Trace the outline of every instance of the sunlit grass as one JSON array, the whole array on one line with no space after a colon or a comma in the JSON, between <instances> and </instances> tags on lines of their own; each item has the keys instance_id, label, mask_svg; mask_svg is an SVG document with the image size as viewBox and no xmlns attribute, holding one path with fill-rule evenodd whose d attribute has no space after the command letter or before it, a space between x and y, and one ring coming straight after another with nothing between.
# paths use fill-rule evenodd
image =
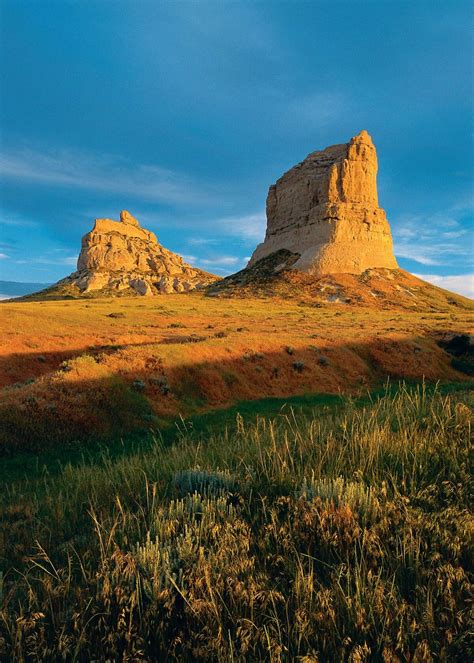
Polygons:
<instances>
[{"instance_id":1,"label":"sunlit grass","mask_svg":"<svg viewBox=\"0 0 474 663\"><path fill-rule=\"evenodd\" d=\"M436 343L444 334L466 334L470 326L470 311L461 307L443 312L403 311L335 305L318 308L296 300L274 299L217 300L196 293L159 298L111 299L4 303L0 308L0 450L2 456L82 446L91 441L105 443L136 431L162 428L162 422L231 407L237 402L315 394L358 394L381 386L387 378L408 380L451 381L466 379L468 375L456 372L451 357Z\"/></svg>"},{"instance_id":2,"label":"sunlit grass","mask_svg":"<svg viewBox=\"0 0 474 663\"><path fill-rule=\"evenodd\" d=\"M294 413L248 423L238 417L236 425L220 433L193 435L184 428L175 444L167 448L157 439L152 448L118 459L104 456L100 465L67 465L59 475L9 486L2 497L2 564L4 568L0 647L8 660L148 660L389 661L469 660L474 653L469 639L468 601L471 590L472 486L469 463L471 420L470 396L433 393L421 386L416 390L401 389L361 408L348 401L345 407L312 416Z\"/></svg>"}]
</instances>

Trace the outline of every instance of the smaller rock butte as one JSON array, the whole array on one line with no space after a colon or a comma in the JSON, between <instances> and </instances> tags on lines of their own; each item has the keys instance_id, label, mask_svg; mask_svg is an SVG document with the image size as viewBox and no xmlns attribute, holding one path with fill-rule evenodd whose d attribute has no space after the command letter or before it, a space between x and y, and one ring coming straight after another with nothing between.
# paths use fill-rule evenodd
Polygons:
<instances>
[{"instance_id":1,"label":"smaller rock butte","mask_svg":"<svg viewBox=\"0 0 474 663\"><path fill-rule=\"evenodd\" d=\"M370 268L398 269L398 265L394 256L390 228L384 210L379 207L376 181L378 165L376 151L371 138L366 131L362 131L346 144L335 145L309 155L304 161L287 171L269 190L266 203L267 225L265 240L257 247L248 264L249 268L260 260L280 250L288 250L293 254L292 265L284 263L279 268L289 268L320 275L343 273L359 274Z\"/></svg>"},{"instance_id":2,"label":"smaller rock butte","mask_svg":"<svg viewBox=\"0 0 474 663\"><path fill-rule=\"evenodd\" d=\"M120 214L120 221L108 219L96 219L93 229L82 238L82 247L78 260L76 272L58 283L62 285L76 285L82 293L89 293L93 291L106 290L112 294L130 290L140 295L150 295L164 293L182 292L204 287L219 278L213 275L186 264L181 257L160 245L155 234L141 227L139 221L124 209Z\"/></svg>"}]
</instances>

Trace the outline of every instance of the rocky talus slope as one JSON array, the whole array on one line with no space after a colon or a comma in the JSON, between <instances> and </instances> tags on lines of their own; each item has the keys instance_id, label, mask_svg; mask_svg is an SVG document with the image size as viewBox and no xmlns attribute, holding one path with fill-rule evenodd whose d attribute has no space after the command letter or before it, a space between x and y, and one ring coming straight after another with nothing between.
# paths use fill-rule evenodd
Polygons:
<instances>
[{"instance_id":1,"label":"rocky talus slope","mask_svg":"<svg viewBox=\"0 0 474 663\"><path fill-rule=\"evenodd\" d=\"M128 211L121 211L119 222L109 219L97 219L92 230L83 237L82 246L77 265L78 270L42 293L46 296L68 295L72 296L117 295L150 295L185 292L204 287L215 281L218 277L193 267L183 261L181 257L162 246L153 233L141 227L139 222Z\"/></svg>"},{"instance_id":2,"label":"rocky talus slope","mask_svg":"<svg viewBox=\"0 0 474 663\"><path fill-rule=\"evenodd\" d=\"M336 145L312 153L301 163L292 168L270 187L267 198L267 227L265 239L255 250L248 265L253 266L261 259L283 249L298 257L293 261L290 268L316 274L346 273L359 274L370 268L397 269L397 263L393 254L391 232L384 210L379 207L377 191L377 154L370 136L366 131L362 131L346 144Z\"/></svg>"}]
</instances>

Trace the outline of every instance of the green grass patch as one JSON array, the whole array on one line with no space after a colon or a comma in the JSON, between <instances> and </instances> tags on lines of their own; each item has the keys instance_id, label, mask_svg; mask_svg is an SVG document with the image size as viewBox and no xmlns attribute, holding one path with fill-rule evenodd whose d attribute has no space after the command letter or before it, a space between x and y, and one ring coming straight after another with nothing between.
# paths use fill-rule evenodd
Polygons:
<instances>
[{"instance_id":1,"label":"green grass patch","mask_svg":"<svg viewBox=\"0 0 474 663\"><path fill-rule=\"evenodd\" d=\"M11 457L0 457L0 472L6 483L24 480L32 481L61 471L65 464L103 464L104 458L115 459L144 451L154 446L157 439L167 447L184 435L197 438L227 430L235 430L239 416L248 424L260 417L281 417L292 415L320 416L344 407L350 402L357 407L362 407L388 394L395 395L400 387L400 383L388 383L384 386L353 398L344 395L324 394L310 394L281 398L266 398L239 402L229 408L213 410L188 417L157 418L152 416L146 399L140 394L119 385L118 392L121 398L114 403L114 408L124 416L131 408L141 420L141 425L131 432L120 434L121 416L115 418L116 431L99 441L78 442L74 445L47 445L43 453L16 453ZM428 394L435 392L445 394L470 391L473 387L472 383L458 382L425 384L424 388ZM419 383L403 383L403 388L409 391L417 391ZM46 427L43 436L49 435Z\"/></svg>"}]
</instances>

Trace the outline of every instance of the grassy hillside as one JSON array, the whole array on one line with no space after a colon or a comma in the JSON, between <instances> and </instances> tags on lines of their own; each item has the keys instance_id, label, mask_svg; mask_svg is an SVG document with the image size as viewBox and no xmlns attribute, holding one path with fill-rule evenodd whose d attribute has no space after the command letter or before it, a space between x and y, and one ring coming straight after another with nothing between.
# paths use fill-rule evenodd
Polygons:
<instances>
[{"instance_id":1,"label":"grassy hillside","mask_svg":"<svg viewBox=\"0 0 474 663\"><path fill-rule=\"evenodd\" d=\"M416 310L423 308L427 311L454 311L458 309L473 310L474 304L470 299L435 286L401 269L369 269L360 274L337 274L321 275L302 272L288 268L301 256L282 249L260 260L251 267L240 271L210 285L207 294L218 297L264 297L280 297L284 299L304 301L309 304L322 305L338 302L355 307L362 306L375 310L390 308Z\"/></svg>"},{"instance_id":2,"label":"grassy hillside","mask_svg":"<svg viewBox=\"0 0 474 663\"><path fill-rule=\"evenodd\" d=\"M469 334L473 315L461 308L437 313L424 307L411 311L356 307L335 303L317 307L304 301L243 299L221 300L194 294L161 298L110 299L5 303L0 308L0 455L57 448L74 448L88 441L105 441L138 431L158 430L181 415L185 418L231 407L240 402L271 398L282 399L309 394L359 394L380 386L386 379L466 381L473 348L467 343L454 362L451 348L439 344L455 335Z\"/></svg>"},{"instance_id":3,"label":"grassy hillside","mask_svg":"<svg viewBox=\"0 0 474 663\"><path fill-rule=\"evenodd\" d=\"M310 415L307 411L246 423L240 416L228 432L200 434L182 428L171 448L158 441L150 448L116 459L104 456L101 464L66 465L60 473L30 482L7 483L1 498L0 561L4 569L0 621L0 655L4 660L79 661L296 661L468 661L474 654L469 634L469 596L472 591L472 482L469 472L471 400L468 394L443 395L420 387L415 390L402 389L360 407L351 402Z\"/></svg>"}]
</instances>

